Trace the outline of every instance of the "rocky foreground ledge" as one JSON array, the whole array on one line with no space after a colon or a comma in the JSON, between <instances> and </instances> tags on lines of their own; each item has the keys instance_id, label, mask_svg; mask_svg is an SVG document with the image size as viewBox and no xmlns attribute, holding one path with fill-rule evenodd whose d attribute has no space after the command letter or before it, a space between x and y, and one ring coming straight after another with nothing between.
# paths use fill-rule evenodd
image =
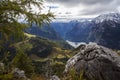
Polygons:
<instances>
[{"instance_id":1,"label":"rocky foreground ledge","mask_svg":"<svg viewBox=\"0 0 120 80\"><path fill-rule=\"evenodd\" d=\"M100 46L95 43L90 43L88 44L80 45L80 52L68 60L66 65L65 68L64 72L67 73L69 70L70 72L70 69L74 67L76 72L77 72L79 75L81 71L84 71L84 75L83 73L84 77L85 77L89 80L94 80L92 79L97 80L120 80L120 56L115 52L109 49L102 46Z\"/></svg>"}]
</instances>

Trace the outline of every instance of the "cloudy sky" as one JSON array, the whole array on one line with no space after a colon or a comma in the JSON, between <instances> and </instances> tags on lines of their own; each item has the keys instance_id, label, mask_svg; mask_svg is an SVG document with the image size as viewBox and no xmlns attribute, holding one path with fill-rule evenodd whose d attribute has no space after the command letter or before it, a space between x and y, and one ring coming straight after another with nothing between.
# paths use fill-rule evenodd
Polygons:
<instances>
[{"instance_id":1,"label":"cloudy sky","mask_svg":"<svg viewBox=\"0 0 120 80\"><path fill-rule=\"evenodd\" d=\"M120 0L46 0L46 2L44 4L46 8L46 11L50 10L49 9L49 7L51 7L50 11L56 15L56 17L65 18L78 18L76 17L81 18L79 17L84 18L88 18L95 17L101 14L115 12L119 12L120 10Z\"/></svg>"}]
</instances>

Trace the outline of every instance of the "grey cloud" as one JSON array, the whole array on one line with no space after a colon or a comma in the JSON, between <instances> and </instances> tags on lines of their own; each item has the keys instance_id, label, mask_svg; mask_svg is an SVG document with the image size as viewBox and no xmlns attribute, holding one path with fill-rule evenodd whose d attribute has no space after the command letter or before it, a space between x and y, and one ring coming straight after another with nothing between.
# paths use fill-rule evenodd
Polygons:
<instances>
[{"instance_id":1,"label":"grey cloud","mask_svg":"<svg viewBox=\"0 0 120 80\"><path fill-rule=\"evenodd\" d=\"M119 12L117 10L117 6L115 5L110 4L112 5L107 6L109 5L95 5L91 7L83 9L82 11L79 11L79 15L94 15L106 13L115 12ZM111 6L113 7L110 7Z\"/></svg>"},{"instance_id":2,"label":"grey cloud","mask_svg":"<svg viewBox=\"0 0 120 80\"><path fill-rule=\"evenodd\" d=\"M72 6L70 7L76 6L80 4L88 5L101 4L108 4L112 2L113 1L115 0L47 0L45 1L52 2L64 5L65 6Z\"/></svg>"},{"instance_id":3,"label":"grey cloud","mask_svg":"<svg viewBox=\"0 0 120 80\"><path fill-rule=\"evenodd\" d=\"M52 2L51 1L58 4L65 6L66 8L73 7L78 7L79 14L77 15L95 15L111 12L118 12L117 9L120 5L120 0L47 0L48 2ZM79 12L80 8L79 10L80 6L78 5L82 5L86 7L82 10L80 11Z\"/></svg>"},{"instance_id":4,"label":"grey cloud","mask_svg":"<svg viewBox=\"0 0 120 80\"><path fill-rule=\"evenodd\" d=\"M98 4L89 6L81 11L79 11L79 15L98 15L106 13L117 12L119 12L117 8L119 7L120 1L119 0L115 0L110 3L108 4Z\"/></svg>"}]
</instances>

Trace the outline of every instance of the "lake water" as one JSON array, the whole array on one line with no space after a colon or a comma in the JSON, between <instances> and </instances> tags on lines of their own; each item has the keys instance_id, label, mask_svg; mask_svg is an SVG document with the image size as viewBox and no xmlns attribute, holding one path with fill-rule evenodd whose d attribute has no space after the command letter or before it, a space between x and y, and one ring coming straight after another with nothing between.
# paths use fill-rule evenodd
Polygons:
<instances>
[{"instance_id":1,"label":"lake water","mask_svg":"<svg viewBox=\"0 0 120 80\"><path fill-rule=\"evenodd\" d=\"M84 42L74 42L67 40L66 41L67 43L75 48L76 48L82 44L87 44Z\"/></svg>"}]
</instances>

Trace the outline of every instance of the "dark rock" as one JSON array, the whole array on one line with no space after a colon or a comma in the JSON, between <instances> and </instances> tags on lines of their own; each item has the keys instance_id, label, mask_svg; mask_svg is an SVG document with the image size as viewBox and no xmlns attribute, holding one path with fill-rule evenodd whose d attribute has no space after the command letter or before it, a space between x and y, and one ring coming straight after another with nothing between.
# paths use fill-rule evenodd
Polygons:
<instances>
[{"instance_id":1,"label":"dark rock","mask_svg":"<svg viewBox=\"0 0 120 80\"><path fill-rule=\"evenodd\" d=\"M82 71L84 71L83 75L89 80L94 80L92 79L97 80L120 80L120 56L116 53L109 49L102 46L100 46L95 43L90 43L87 45L83 45L80 47L78 48L80 48L80 52L68 60L66 65L64 73L65 72L67 73L73 66L75 69L75 70L77 73L78 74Z\"/></svg>"}]
</instances>

